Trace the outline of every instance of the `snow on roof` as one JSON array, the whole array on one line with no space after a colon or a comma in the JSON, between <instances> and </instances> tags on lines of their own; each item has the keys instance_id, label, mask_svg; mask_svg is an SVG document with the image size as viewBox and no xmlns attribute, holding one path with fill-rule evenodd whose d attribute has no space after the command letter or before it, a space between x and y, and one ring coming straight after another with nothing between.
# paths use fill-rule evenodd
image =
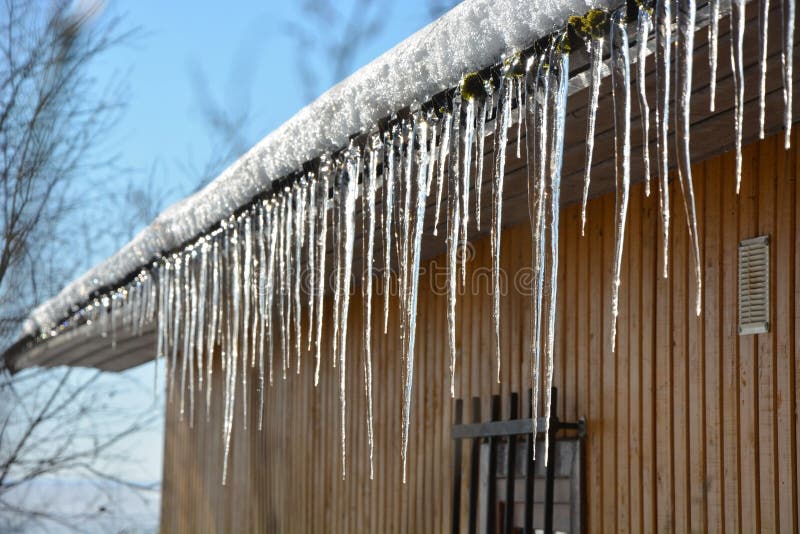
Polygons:
<instances>
[{"instance_id":1,"label":"snow on roof","mask_svg":"<svg viewBox=\"0 0 800 534\"><path fill-rule=\"evenodd\" d=\"M203 190L170 206L123 248L68 285L55 297L36 308L23 326L23 334L32 335L49 328L68 315L72 307L86 301L96 291L119 283L166 252L175 249L220 222L261 193L269 191L273 182L301 168L303 163L344 146L351 135L373 129L380 119L415 102L424 103L434 95L457 84L466 73L497 63L504 54L527 47L536 39L563 25L570 14L581 14L594 7L611 7L615 2L604 0L467 0L329 90L249 150Z\"/></svg>"}]
</instances>

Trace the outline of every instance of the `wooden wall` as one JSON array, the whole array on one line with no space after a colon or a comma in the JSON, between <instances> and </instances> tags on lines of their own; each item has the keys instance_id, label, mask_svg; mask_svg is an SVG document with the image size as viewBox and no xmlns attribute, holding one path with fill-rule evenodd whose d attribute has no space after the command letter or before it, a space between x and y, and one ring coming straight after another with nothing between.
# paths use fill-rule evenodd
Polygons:
<instances>
[{"instance_id":1,"label":"wooden wall","mask_svg":"<svg viewBox=\"0 0 800 534\"><path fill-rule=\"evenodd\" d=\"M670 278L660 277L660 245L656 194L646 199L641 185L633 187L625 249L617 352L611 353L609 335L610 272L613 249L613 196L607 195L590 202L586 237L580 238L580 207L567 207L561 220L556 384L560 389L560 416L570 420L586 416L586 519L590 531L624 532L683 531L798 531L798 357L800 353L800 254L796 148L785 153L780 135L746 148L741 195L735 195L733 154L727 154L694 166L704 272L704 308L700 318L693 313L694 278L680 194L673 182ZM257 393L251 388L246 431L238 404L228 486L220 485L222 456L221 374L216 371L210 423L201 404L193 428L178 419L177 403L168 404L161 522L164 532L360 532L447 532L450 527L452 401L449 396L443 259L426 262L421 284L408 484L400 483L400 368L397 313L392 314L388 337L380 333L382 306L374 305L375 481L369 481L362 366L361 308L357 297L351 310L348 369L347 481L341 481L337 374L326 346L320 386L314 389L311 357L305 353L300 375L292 374L266 390L264 431L257 431ZM503 232L502 263L509 276L509 292L502 302L502 384L494 383L488 239L477 241L469 275L476 284L458 301L457 397L481 396L486 415L492 393L526 392L529 298L514 289L529 262L530 234L525 223ZM737 241L760 234L771 234L772 326L770 334L738 337L736 320Z\"/></svg>"}]
</instances>

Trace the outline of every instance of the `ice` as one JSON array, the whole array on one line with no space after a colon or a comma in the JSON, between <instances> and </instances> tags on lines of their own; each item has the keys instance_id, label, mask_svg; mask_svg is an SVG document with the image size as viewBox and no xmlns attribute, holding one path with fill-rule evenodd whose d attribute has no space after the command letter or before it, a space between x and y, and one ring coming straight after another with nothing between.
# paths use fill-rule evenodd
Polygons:
<instances>
[{"instance_id":1,"label":"ice","mask_svg":"<svg viewBox=\"0 0 800 534\"><path fill-rule=\"evenodd\" d=\"M731 61L733 73L735 114L734 120L736 160L735 179L737 196L740 191L742 171L742 143L743 121L744 87L744 60L743 43L745 27L745 0L732 0L730 21L731 25Z\"/></svg>"},{"instance_id":2,"label":"ice","mask_svg":"<svg viewBox=\"0 0 800 534\"><path fill-rule=\"evenodd\" d=\"M440 152L438 157L439 167L437 176L438 182L438 189L435 208L434 225L433 236L438 235L439 218L440 210L445 182L447 181L446 162L449 152L451 144L451 129L453 125L453 116L449 111L444 114L442 121L442 138L440 146Z\"/></svg>"},{"instance_id":3,"label":"ice","mask_svg":"<svg viewBox=\"0 0 800 534\"><path fill-rule=\"evenodd\" d=\"M322 334L324 327L324 300L326 275L325 277L327 242L328 192L330 185L331 163L326 157L322 162L320 168L321 181L318 187L320 188L319 227L318 254L319 262L316 283L316 317L315 366L314 385L318 387L321 361L322 341Z\"/></svg>"},{"instance_id":4,"label":"ice","mask_svg":"<svg viewBox=\"0 0 800 534\"><path fill-rule=\"evenodd\" d=\"M427 195L427 173L428 153L427 148L428 124L422 120L419 124L419 165L417 170L414 227L411 248L411 259L408 280L409 281L407 307L408 327L405 362L406 366L406 377L403 401L403 419L402 444L403 484L407 479L406 465L407 461L407 451L411 411L411 396L413 384L415 342L421 246L424 224L424 219ZM371 467L370 478L373 476ZM413 184L408 184L409 189Z\"/></svg>"},{"instance_id":5,"label":"ice","mask_svg":"<svg viewBox=\"0 0 800 534\"><path fill-rule=\"evenodd\" d=\"M669 128L669 105L671 90L671 80L672 59L671 55L672 41L672 13L670 0L656 0L656 55L657 77L656 137L657 141L659 189L659 210L661 215L662 255L662 274L665 279L668 275L669 249L669 223L670 217L668 176L669 168L668 136Z\"/></svg>"},{"instance_id":6,"label":"ice","mask_svg":"<svg viewBox=\"0 0 800 534\"><path fill-rule=\"evenodd\" d=\"M768 25L770 5L770 0L760 0L759 22L760 26L760 32L759 45L760 49L759 58L759 139L764 139L765 135L766 87L768 44ZM690 1L689 5L695 8L695 3ZM693 14L692 23L694 18Z\"/></svg>"},{"instance_id":7,"label":"ice","mask_svg":"<svg viewBox=\"0 0 800 534\"><path fill-rule=\"evenodd\" d=\"M709 51L709 70L710 74L709 87L709 110L715 112L717 75L718 65L718 51L719 29L720 7L720 0L709 0L709 15L710 19L708 29Z\"/></svg>"},{"instance_id":8,"label":"ice","mask_svg":"<svg viewBox=\"0 0 800 534\"><path fill-rule=\"evenodd\" d=\"M378 178L378 165L383 149L379 136L374 135L369 152L369 166L368 171L364 176L364 194L362 195L364 220L367 229L362 234L366 236L365 244L362 288L364 300L364 370L365 392L367 404L367 427L370 473L370 480L374 479L373 406L372 356L371 352L372 344L371 332L372 318L372 295L373 279L372 275L376 220L375 206L376 202L376 186Z\"/></svg>"},{"instance_id":9,"label":"ice","mask_svg":"<svg viewBox=\"0 0 800 534\"><path fill-rule=\"evenodd\" d=\"M383 271L384 309L384 319L383 334L387 333L388 327L391 291L391 260L393 227L394 179L395 158L394 151L394 136L389 132L385 132L383 145L384 149L383 163L384 165L383 182L384 201L383 236L384 241L383 245L384 263Z\"/></svg>"},{"instance_id":10,"label":"ice","mask_svg":"<svg viewBox=\"0 0 800 534\"><path fill-rule=\"evenodd\" d=\"M454 172L447 173L444 166L445 156L449 151L450 143L457 152L458 146L457 134L453 136L454 140L451 140L449 126L444 137L440 155L440 180L447 178L448 185L447 244L447 306L448 344L450 359L450 395L454 398L455 384L455 373L457 349L456 344L456 316L458 257L458 242L461 226L459 222L460 209L458 165L454 165ZM458 132L457 121L453 121L453 129ZM460 105L460 100L453 99L453 105ZM450 120L446 115L445 119L449 124ZM454 112L452 116L458 116Z\"/></svg>"},{"instance_id":11,"label":"ice","mask_svg":"<svg viewBox=\"0 0 800 534\"><path fill-rule=\"evenodd\" d=\"M689 235L692 246L694 259L696 291L695 296L695 314L700 315L702 304L702 266L699 245L699 241L691 165L690 134L691 123L690 116L691 106L694 36L696 6L693 0L678 4L678 36L677 77L676 81L677 93L677 134L676 138L679 166L678 178L682 194Z\"/></svg>"},{"instance_id":12,"label":"ice","mask_svg":"<svg viewBox=\"0 0 800 534\"><path fill-rule=\"evenodd\" d=\"M644 171L644 182L645 194L648 198L651 192L650 183L650 147L649 143L650 131L650 112L646 90L646 68L647 40L652 27L651 13L647 7L640 5L638 10L637 29L637 92L640 111L640 116L642 132L642 151Z\"/></svg>"},{"instance_id":13,"label":"ice","mask_svg":"<svg viewBox=\"0 0 800 534\"><path fill-rule=\"evenodd\" d=\"M558 247L559 240L558 233L560 214L560 189L569 77L569 54L562 46L551 51L550 70L553 85L550 90L553 117L552 122L551 145L549 161L549 247L546 266L545 312L546 322L545 335L544 398L543 414L550 414L553 367L557 290L558 258L559 254ZM544 464L548 463L548 441L545 439L544 456ZM546 417L545 434L549 429L550 418Z\"/></svg>"},{"instance_id":14,"label":"ice","mask_svg":"<svg viewBox=\"0 0 800 534\"><path fill-rule=\"evenodd\" d=\"M501 359L500 340L500 248L502 224L503 190L508 129L511 125L511 116L512 98L516 80L506 72L499 88L500 98L498 105L498 118L495 133L495 170L493 184L493 215L491 236L492 264L493 302L492 315L494 331L496 370L496 381L500 383L500 363ZM510 70L514 63L509 63L506 67ZM518 61L517 57L512 61Z\"/></svg>"},{"instance_id":15,"label":"ice","mask_svg":"<svg viewBox=\"0 0 800 534\"><path fill-rule=\"evenodd\" d=\"M358 187L358 180L361 168L361 157L360 150L351 143L347 157L347 174L342 207L343 244L342 249L341 274L342 278L339 319L340 323L339 330L340 339L338 343L339 365L339 384L341 445L342 475L343 480L346 474L346 375L347 335L348 317L355 234L355 212Z\"/></svg>"},{"instance_id":16,"label":"ice","mask_svg":"<svg viewBox=\"0 0 800 534\"><path fill-rule=\"evenodd\" d=\"M591 37L586 40L590 58L590 99L587 117L586 149L581 217L581 235L584 235L586 220L586 212L590 183L593 154L595 133L596 115L598 107L599 93L601 78L601 68L603 55L604 37Z\"/></svg>"},{"instance_id":17,"label":"ice","mask_svg":"<svg viewBox=\"0 0 800 534\"><path fill-rule=\"evenodd\" d=\"M788 150L791 144L791 134L793 119L793 53L795 21L795 0L784 0L782 7L782 45L781 54L783 85L784 113L785 149Z\"/></svg>"},{"instance_id":18,"label":"ice","mask_svg":"<svg viewBox=\"0 0 800 534\"><path fill-rule=\"evenodd\" d=\"M611 24L610 36L612 88L614 111L615 137L615 175L616 189L614 255L612 270L611 305L611 321L610 336L612 353L615 349L617 320L619 311L619 293L623 251L630 187L630 128L631 108L629 47L626 26L618 17Z\"/></svg>"}]
</instances>

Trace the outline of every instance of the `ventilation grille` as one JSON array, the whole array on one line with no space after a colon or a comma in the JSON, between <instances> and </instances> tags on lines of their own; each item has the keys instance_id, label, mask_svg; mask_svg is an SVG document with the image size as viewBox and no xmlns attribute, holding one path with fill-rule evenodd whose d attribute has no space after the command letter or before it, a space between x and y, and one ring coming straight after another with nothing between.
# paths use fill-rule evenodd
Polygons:
<instances>
[{"instance_id":1,"label":"ventilation grille","mask_svg":"<svg viewBox=\"0 0 800 534\"><path fill-rule=\"evenodd\" d=\"M738 330L740 335L764 333L769 332L769 315L770 307L769 296L770 292L769 283L769 236L761 236L739 242L739 253L738 276L738 308L739 325Z\"/></svg>"}]
</instances>

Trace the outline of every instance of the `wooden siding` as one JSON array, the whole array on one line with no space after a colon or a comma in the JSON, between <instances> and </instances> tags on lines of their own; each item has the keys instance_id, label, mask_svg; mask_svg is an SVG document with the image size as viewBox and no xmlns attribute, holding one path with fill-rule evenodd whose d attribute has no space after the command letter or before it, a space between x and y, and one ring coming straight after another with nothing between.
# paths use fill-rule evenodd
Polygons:
<instances>
[{"instance_id":1,"label":"wooden siding","mask_svg":"<svg viewBox=\"0 0 800 534\"><path fill-rule=\"evenodd\" d=\"M694 165L704 273L704 307L701 317L694 316L694 278L681 198L673 181L670 278L660 277L661 252L656 195L645 198L641 184L633 187L625 248L616 354L610 351L609 320L614 198L608 194L589 203L587 237L580 237L580 207L565 208L561 224L555 384L560 390L560 417L572 420L585 415L588 425L585 462L586 516L589 532L798 531L798 432L800 328L800 276L798 160L796 147L785 153L781 134L745 148L741 195L735 196L733 153ZM221 378L217 361L209 423L199 402L193 429L179 420L177 399L167 407L161 526L164 532L234 532L257 531L304 532L448 532L450 524L452 402L449 393L443 258L427 261L421 277L416 361L407 484L401 484L400 443L400 362L398 313L391 314L388 336L382 335L382 305L374 305L375 480L369 481L362 366L363 346L360 299L356 296L350 311L348 362L347 481L341 480L337 370L331 368L330 348L326 347L319 388L313 388L312 356L304 352L301 371L265 389L264 431L257 431L258 405L254 371L249 376L247 431L243 427L239 397L227 487L220 484L223 452ZM491 314L489 240L476 241L468 275L474 284L458 301L456 396L481 396L483 414L489 414L490 395L527 390L526 348L529 342L530 299L517 290L530 259L529 228L524 224L507 229L502 236L502 261L509 291L502 301L502 384L495 383ZM762 234L771 234L772 324L769 334L738 337L736 312L737 241Z\"/></svg>"}]
</instances>

